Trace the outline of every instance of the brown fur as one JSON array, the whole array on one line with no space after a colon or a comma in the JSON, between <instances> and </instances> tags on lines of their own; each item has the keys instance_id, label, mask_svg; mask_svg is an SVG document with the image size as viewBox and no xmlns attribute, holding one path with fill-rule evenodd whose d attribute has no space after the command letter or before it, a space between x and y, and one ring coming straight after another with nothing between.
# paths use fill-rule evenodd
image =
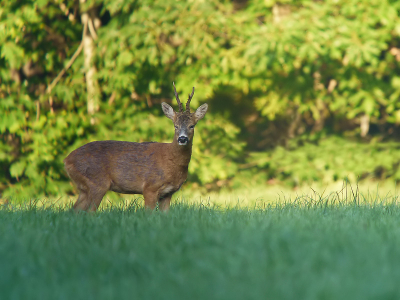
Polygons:
<instances>
[{"instance_id":1,"label":"brown fur","mask_svg":"<svg viewBox=\"0 0 400 300\"><path fill-rule=\"evenodd\" d=\"M172 143L161 143L151 142L139 143L119 141L98 141L89 143L71 152L64 160L65 169L79 191L79 196L74 206L75 210L95 211L99 206L105 193L109 190L126 194L143 194L146 208L154 209L159 201L160 210L169 210L171 197L181 186L187 178L189 164L191 157L194 131L193 126L206 114L207 104L200 106L195 113L186 112L174 112L168 104L162 103L163 110L167 117L174 121L175 129L175 135ZM179 145L178 140L179 136L183 131L190 141L185 145Z\"/></svg>"}]
</instances>

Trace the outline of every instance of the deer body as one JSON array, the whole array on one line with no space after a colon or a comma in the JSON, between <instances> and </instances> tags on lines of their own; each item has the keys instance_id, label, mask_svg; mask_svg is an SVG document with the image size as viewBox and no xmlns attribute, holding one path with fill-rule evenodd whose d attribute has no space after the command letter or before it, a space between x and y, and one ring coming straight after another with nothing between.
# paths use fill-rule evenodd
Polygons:
<instances>
[{"instance_id":1,"label":"deer body","mask_svg":"<svg viewBox=\"0 0 400 300\"><path fill-rule=\"evenodd\" d=\"M146 208L154 209L159 201L160 210L168 210L172 195L179 189L186 179L188 174L188 166L191 158L194 127L199 120L204 117L207 110L207 103L201 106L192 114L188 108L193 93L189 98L186 111L182 112L182 107L175 89L175 94L180 108L180 112L174 112L171 106L165 103L161 103L165 115L173 121L175 126L175 135L172 143L145 142L141 143L118 141L99 141L89 143L71 152L64 161L66 172L75 183L80 194L74 206L74 210L90 210L95 211L101 203L103 197L108 190L126 194L143 194Z\"/></svg>"}]
</instances>

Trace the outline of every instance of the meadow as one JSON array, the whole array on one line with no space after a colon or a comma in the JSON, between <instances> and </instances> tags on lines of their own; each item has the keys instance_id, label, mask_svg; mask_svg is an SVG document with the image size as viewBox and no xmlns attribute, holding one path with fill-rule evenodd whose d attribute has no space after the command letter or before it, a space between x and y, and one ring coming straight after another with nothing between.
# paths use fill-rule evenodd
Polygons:
<instances>
[{"instance_id":1,"label":"meadow","mask_svg":"<svg viewBox=\"0 0 400 300\"><path fill-rule=\"evenodd\" d=\"M107 205L107 200L98 212L75 214L69 210L70 204L43 206L37 201L18 205L10 203L0 206L0 299L399 299L400 257L400 207L396 195L363 195L358 189L350 187L335 193L302 195L291 199L285 198L258 199L253 205L224 205L212 202L213 196L200 202L176 199L169 213L145 211L138 199Z\"/></svg>"},{"instance_id":2,"label":"meadow","mask_svg":"<svg viewBox=\"0 0 400 300\"><path fill-rule=\"evenodd\" d=\"M400 0L261 1L89 0L0 1L0 170L0 260L0 299L233 299L400 299L400 207L397 183L400 179L400 46ZM174 126L163 114L160 105L164 101L176 108L172 81L181 97L196 87L192 108L207 102L210 111L197 127L187 183L176 193L169 213L145 211L142 198L107 194L98 213L75 213L70 210L77 193L65 171L63 160L73 150L91 141L102 140L171 142ZM344 179L361 184L353 186L340 183Z\"/></svg>"}]
</instances>

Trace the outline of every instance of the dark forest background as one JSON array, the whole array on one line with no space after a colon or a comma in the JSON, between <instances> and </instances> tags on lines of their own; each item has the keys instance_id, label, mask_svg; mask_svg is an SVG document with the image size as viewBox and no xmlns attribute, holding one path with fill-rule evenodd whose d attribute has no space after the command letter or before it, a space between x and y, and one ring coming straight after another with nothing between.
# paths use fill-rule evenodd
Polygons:
<instances>
[{"instance_id":1,"label":"dark forest background","mask_svg":"<svg viewBox=\"0 0 400 300\"><path fill-rule=\"evenodd\" d=\"M63 160L70 151L90 141L111 139L133 141L172 141L173 125L162 113L160 102L167 101L176 107L172 85L174 80L182 99L196 86L192 109L205 102L210 105L206 119L197 125L188 186L206 191L223 187L234 188L244 185L267 184L281 184L296 186L316 181L326 184L346 178L353 180L400 180L400 145L398 141L400 130L400 1L378 0L361 1L357 0L298 1L250 0L226 1L124 0L10 1L0 0L0 170L0 192L3 198L18 197L25 199L71 193L73 189L63 169Z\"/></svg>"}]
</instances>

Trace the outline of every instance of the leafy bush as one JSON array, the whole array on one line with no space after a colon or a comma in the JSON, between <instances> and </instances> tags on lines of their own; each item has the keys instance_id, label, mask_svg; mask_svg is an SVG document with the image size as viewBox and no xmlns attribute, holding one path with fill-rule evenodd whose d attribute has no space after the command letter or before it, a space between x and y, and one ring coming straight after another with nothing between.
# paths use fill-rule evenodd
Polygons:
<instances>
[{"instance_id":1,"label":"leafy bush","mask_svg":"<svg viewBox=\"0 0 400 300\"><path fill-rule=\"evenodd\" d=\"M265 180L270 180L275 179L289 184L295 186L306 183L319 182L326 185L337 181L341 181L347 179L353 182L364 179L381 180L391 178L397 181L400 180L400 152L398 143L371 143L371 144L348 141L342 138L334 137L327 139L322 139L315 143L302 143L298 147L293 139L289 150L278 146L275 150L268 153L252 153L249 159L249 163L256 167L257 172L265 173Z\"/></svg>"},{"instance_id":2,"label":"leafy bush","mask_svg":"<svg viewBox=\"0 0 400 300\"><path fill-rule=\"evenodd\" d=\"M368 132L384 138L397 135L400 118L400 82L398 62L400 58L399 39L400 32L399 21L400 1L374 0L366 2L337 0L322 1L224 1L212 0L187 2L168 0L158 1L129 1L93 0L82 3L73 0L59 1L0 1L0 166L5 172L0 173L0 190L4 197L19 196L23 198L71 192L72 188L63 169L62 159L73 149L93 140L116 139L134 141L169 141L172 135L172 126L161 112L159 104L172 98L171 82L175 81L181 95L196 86L193 108L204 102L210 103L210 112L197 130L190 169L190 181L206 187L220 186L239 176L238 172L251 150L264 151L287 144L297 136L311 136L316 141L328 133L352 132L368 138ZM313 179L342 177L342 173L331 174L318 165L306 165L294 170L289 162L284 168L285 177L279 173L280 167L269 162L269 177L280 177L296 184ZM250 164L258 164L261 169L267 166L263 157L274 157L286 152L279 147L271 153L251 154ZM307 146L284 157L293 161L295 156L306 157L323 149ZM397 176L396 168L385 165L385 176ZM362 171L354 170L355 174L373 172L374 164ZM91 40L92 49L81 41L86 36ZM261 176L253 171L246 172L246 176ZM300 175L302 168L307 170L307 175ZM332 161L332 154L323 158ZM342 168L350 168L347 162Z\"/></svg>"}]
</instances>

